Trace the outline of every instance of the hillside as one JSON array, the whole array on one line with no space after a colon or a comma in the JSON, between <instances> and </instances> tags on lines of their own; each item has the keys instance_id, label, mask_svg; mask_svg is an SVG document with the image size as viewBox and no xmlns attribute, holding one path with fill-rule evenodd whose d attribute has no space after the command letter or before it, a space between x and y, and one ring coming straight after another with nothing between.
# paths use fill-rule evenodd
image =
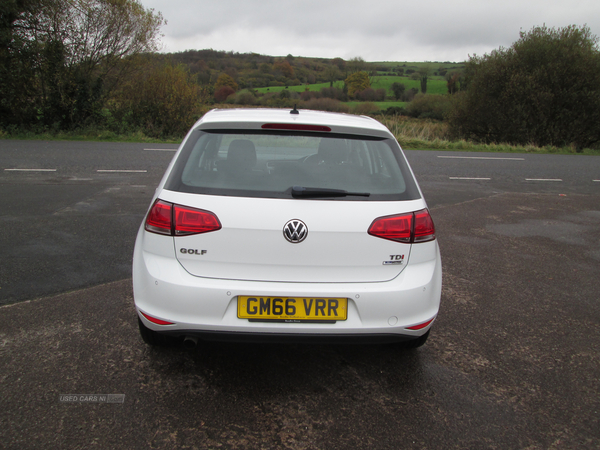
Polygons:
<instances>
[{"instance_id":1,"label":"hillside","mask_svg":"<svg viewBox=\"0 0 600 450\"><path fill-rule=\"evenodd\" d=\"M169 59L172 63L185 65L197 83L201 85L214 85L220 74L225 73L231 77L240 89L256 89L262 92L267 92L265 88L273 88L270 92L277 92L286 87L294 91L301 92L309 85L309 90L316 91L331 85L339 86L352 73L365 70L372 78L371 87L374 89L383 88L391 93L390 87L393 82L401 82L409 89L414 88L419 89L419 82L415 75L424 69L428 71L428 93L446 93L446 75L464 69L464 63L442 62L417 63L413 62L367 62L357 57L351 60L299 57L288 55L284 57L278 57L248 53L240 53L209 50L188 50L188 51L154 56Z\"/></svg>"}]
</instances>

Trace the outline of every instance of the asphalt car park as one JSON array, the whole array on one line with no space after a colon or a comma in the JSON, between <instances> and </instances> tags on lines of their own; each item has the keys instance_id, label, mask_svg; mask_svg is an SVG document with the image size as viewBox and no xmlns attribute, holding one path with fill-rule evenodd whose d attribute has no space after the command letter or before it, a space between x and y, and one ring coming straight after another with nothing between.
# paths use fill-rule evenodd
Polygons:
<instances>
[{"instance_id":1,"label":"asphalt car park","mask_svg":"<svg viewBox=\"0 0 600 450\"><path fill-rule=\"evenodd\" d=\"M385 345L272 345L210 343L190 351L182 348L149 349L139 337L124 252L132 252L133 239L162 170L124 174L80 170L75 176L92 181L57 180L60 172L42 174L44 182L29 172L21 182L11 173L2 173L3 213L2 293L6 282L13 292L0 311L0 394L2 402L0 438L7 448L286 448L326 449L367 448L466 448L595 449L600 445L598 380L600 347L598 277L600 262L600 186L579 169L580 186L566 174L514 174L500 182L482 160L472 174L462 164L435 174L431 162L438 155L408 152L408 157L429 203L444 263L441 311L434 331L425 346L406 353ZM40 272L75 286L67 289L42 283L26 297L9 279L34 280L26 263L37 256L58 253L50 264L39 263ZM29 204L28 214L19 217L19 202ZM67 265L60 260L72 259L73 252L83 262ZM96 271L85 255L101 259ZM560 179L564 181L528 181L524 178ZM71 269L79 275L72 280L63 275ZM451 176L492 180L450 180ZM77 242L77 236L90 236L88 243ZM7 261L15 261L20 269L7 268ZM120 236L115 244L107 245L113 235ZM46 230L46 234L37 233L37 224ZM25 199L33 191L37 201ZM110 258L123 268L111 267ZM55 261L61 270L52 272Z\"/></svg>"}]
</instances>

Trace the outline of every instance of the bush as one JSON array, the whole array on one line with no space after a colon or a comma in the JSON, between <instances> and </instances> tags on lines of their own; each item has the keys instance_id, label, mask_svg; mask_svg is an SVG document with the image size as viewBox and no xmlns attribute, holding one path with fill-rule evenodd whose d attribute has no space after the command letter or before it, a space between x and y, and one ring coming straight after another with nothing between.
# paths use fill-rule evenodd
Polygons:
<instances>
[{"instance_id":1,"label":"bush","mask_svg":"<svg viewBox=\"0 0 600 450\"><path fill-rule=\"evenodd\" d=\"M409 116L417 118L426 118L438 120L444 120L450 109L451 105L451 100L449 96L436 94L418 94L407 106L407 112Z\"/></svg>"},{"instance_id":2,"label":"bush","mask_svg":"<svg viewBox=\"0 0 600 450\"><path fill-rule=\"evenodd\" d=\"M320 97L326 98L330 98L338 100L343 102L348 101L348 97L346 93L341 89L334 87L325 87L320 89Z\"/></svg>"},{"instance_id":3,"label":"bush","mask_svg":"<svg viewBox=\"0 0 600 450\"><path fill-rule=\"evenodd\" d=\"M339 101L334 99L324 98L315 98L308 101L301 102L298 106L300 108L306 109L326 111L347 113L350 112L350 108L345 104Z\"/></svg>"},{"instance_id":4,"label":"bush","mask_svg":"<svg viewBox=\"0 0 600 450\"><path fill-rule=\"evenodd\" d=\"M287 98L282 98L279 92L274 92L272 93L268 93L260 98L260 105L262 106L280 108L288 108L286 107L292 108L294 103L298 100Z\"/></svg>"},{"instance_id":5,"label":"bush","mask_svg":"<svg viewBox=\"0 0 600 450\"><path fill-rule=\"evenodd\" d=\"M418 89L414 88L411 88L403 93L401 99L401 101L406 102L411 102L418 93Z\"/></svg>"},{"instance_id":6,"label":"bush","mask_svg":"<svg viewBox=\"0 0 600 450\"><path fill-rule=\"evenodd\" d=\"M317 93L313 91L303 91L300 95L300 99L303 101L308 101L315 98L319 97L321 96Z\"/></svg>"},{"instance_id":7,"label":"bush","mask_svg":"<svg viewBox=\"0 0 600 450\"><path fill-rule=\"evenodd\" d=\"M358 104L352 109L353 113L363 115L367 115L372 114L378 111L379 111L379 107L374 103L370 102L363 102Z\"/></svg>"},{"instance_id":8,"label":"bush","mask_svg":"<svg viewBox=\"0 0 600 450\"><path fill-rule=\"evenodd\" d=\"M131 82L120 91L108 108L102 111L104 122L111 130L117 133L129 132L142 129L146 135L159 138L182 136L187 132L189 128L201 115L201 103L207 96L201 87L194 83L185 67L165 65L160 67L148 67L138 76L132 78Z\"/></svg>"},{"instance_id":9,"label":"bush","mask_svg":"<svg viewBox=\"0 0 600 450\"><path fill-rule=\"evenodd\" d=\"M235 104L242 105L251 105L249 106L255 105L258 103L258 99L251 92L245 91L239 91L235 96Z\"/></svg>"},{"instance_id":10,"label":"bush","mask_svg":"<svg viewBox=\"0 0 600 450\"><path fill-rule=\"evenodd\" d=\"M549 29L545 27L533 28L529 33L521 33L519 40L507 49L502 48L482 57L472 57L467 64L465 73L466 91L456 95L449 118L452 136L487 143L503 142L519 145L535 144L539 146L564 146L573 145L579 150L600 142L600 54L597 37L592 35L589 28L572 26L560 29Z\"/></svg>"},{"instance_id":11,"label":"bush","mask_svg":"<svg viewBox=\"0 0 600 450\"><path fill-rule=\"evenodd\" d=\"M402 115L407 115L406 111L404 108L395 106L391 106L391 107L386 108L386 110L382 111L382 114L387 116Z\"/></svg>"},{"instance_id":12,"label":"bush","mask_svg":"<svg viewBox=\"0 0 600 450\"><path fill-rule=\"evenodd\" d=\"M356 92L355 97L357 100L365 102L372 102L376 101L376 94L374 89L369 87L369 88L362 90L364 91Z\"/></svg>"},{"instance_id":13,"label":"bush","mask_svg":"<svg viewBox=\"0 0 600 450\"><path fill-rule=\"evenodd\" d=\"M397 101L401 98L404 93L406 89L406 86L402 83L398 82L394 82L391 86L391 89L393 93L394 97Z\"/></svg>"},{"instance_id":14,"label":"bush","mask_svg":"<svg viewBox=\"0 0 600 450\"><path fill-rule=\"evenodd\" d=\"M234 89L227 85L223 86L222 86L217 90L215 92L214 97L217 102L223 102L231 95L235 93Z\"/></svg>"}]
</instances>

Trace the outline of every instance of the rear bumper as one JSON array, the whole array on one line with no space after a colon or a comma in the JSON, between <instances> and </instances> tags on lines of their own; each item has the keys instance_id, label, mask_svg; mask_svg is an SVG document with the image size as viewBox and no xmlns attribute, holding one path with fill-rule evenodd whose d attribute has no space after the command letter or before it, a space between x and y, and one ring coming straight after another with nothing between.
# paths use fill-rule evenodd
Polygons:
<instances>
[{"instance_id":1,"label":"rear bumper","mask_svg":"<svg viewBox=\"0 0 600 450\"><path fill-rule=\"evenodd\" d=\"M429 246L430 257L409 264L398 277L390 281L370 283L278 283L212 279L192 276L173 258L144 252L139 244L134 251L133 282L135 306L144 325L151 330L177 336L194 335L207 339L263 342L270 341L297 340L321 342L331 340L339 342L368 341L390 342L419 337L427 332L432 324L418 330L409 330L408 327L423 323L436 317L439 310L441 292L442 270L437 241L418 245ZM237 295L247 295L271 297L287 296L292 297L344 297L348 299L348 320L332 323L293 323L251 322L237 317ZM141 312L158 319L174 323L171 325L158 325L146 319Z\"/></svg>"},{"instance_id":2,"label":"rear bumper","mask_svg":"<svg viewBox=\"0 0 600 450\"><path fill-rule=\"evenodd\" d=\"M378 344L395 343L409 341L419 336L417 335L407 335L394 333L390 334L379 333L375 334L332 334L320 333L316 334L304 333L300 334L284 333L229 332L221 332L197 330L198 329L184 330L179 329L168 331L161 330L164 334L179 338L190 337L195 337L204 341L219 342L266 344L316 344L320 345L333 344L337 345Z\"/></svg>"}]
</instances>

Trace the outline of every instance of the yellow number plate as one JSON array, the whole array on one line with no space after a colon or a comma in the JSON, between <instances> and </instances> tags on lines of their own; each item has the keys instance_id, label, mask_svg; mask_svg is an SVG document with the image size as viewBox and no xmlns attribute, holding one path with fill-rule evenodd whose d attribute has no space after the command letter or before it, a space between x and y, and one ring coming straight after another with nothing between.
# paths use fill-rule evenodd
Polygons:
<instances>
[{"instance_id":1,"label":"yellow number plate","mask_svg":"<svg viewBox=\"0 0 600 450\"><path fill-rule=\"evenodd\" d=\"M347 298L341 298L267 297L238 296L238 318L263 321L266 320L272 320L288 322L305 321L339 321L347 319Z\"/></svg>"}]
</instances>

